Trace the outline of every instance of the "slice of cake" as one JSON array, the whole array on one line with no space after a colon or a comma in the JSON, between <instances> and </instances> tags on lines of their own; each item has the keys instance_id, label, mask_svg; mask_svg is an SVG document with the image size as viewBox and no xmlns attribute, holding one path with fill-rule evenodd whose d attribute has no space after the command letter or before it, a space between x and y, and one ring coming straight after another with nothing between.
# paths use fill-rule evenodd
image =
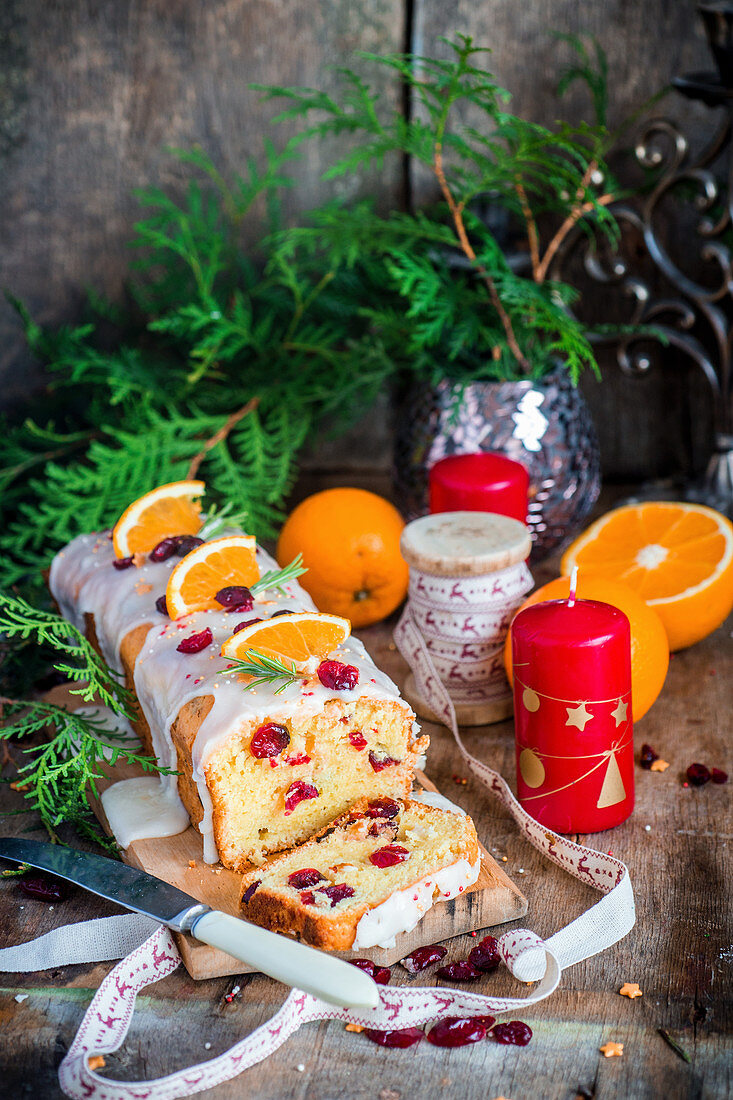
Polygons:
<instances>
[{"instance_id":1,"label":"slice of cake","mask_svg":"<svg viewBox=\"0 0 733 1100\"><path fill-rule=\"evenodd\" d=\"M392 946L397 935L412 929L433 904L454 897L476 881L481 865L475 828L469 816L410 799L396 800L386 797L360 801L296 849L270 858L264 865L243 875L241 902L244 917L271 930L292 933L307 943L330 951Z\"/></svg>"},{"instance_id":2,"label":"slice of cake","mask_svg":"<svg viewBox=\"0 0 733 1100\"><path fill-rule=\"evenodd\" d=\"M253 685L246 677L230 675L231 662L221 655L221 645L246 623L292 612L315 611L312 601L296 581L259 591L243 608L196 611L174 620L168 616L164 597L171 572L181 559L180 550L164 558L154 551L118 559L109 533L78 537L54 558L49 586L62 612L89 636L110 665L125 675L140 707L135 731L160 764L178 773L164 780L174 798L177 794L204 838L204 859L240 871L282 849L302 842L362 797L405 797L410 789L416 763L428 747L428 737L420 737L414 714L388 677L378 670L359 640L349 637L328 656L354 670L346 684L323 682L316 667L303 668L294 682ZM277 563L259 548L255 554L261 575L278 571Z\"/></svg>"}]
</instances>

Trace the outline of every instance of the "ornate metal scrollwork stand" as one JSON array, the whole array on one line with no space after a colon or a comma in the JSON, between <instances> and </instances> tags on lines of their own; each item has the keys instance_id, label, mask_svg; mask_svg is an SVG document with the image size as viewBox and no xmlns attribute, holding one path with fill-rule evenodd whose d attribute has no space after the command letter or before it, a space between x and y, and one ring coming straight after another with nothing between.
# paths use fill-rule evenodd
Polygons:
<instances>
[{"instance_id":1,"label":"ornate metal scrollwork stand","mask_svg":"<svg viewBox=\"0 0 733 1100\"><path fill-rule=\"evenodd\" d=\"M694 73L673 81L679 92L725 112L724 122L710 144L693 160L687 139L672 121L657 118L646 123L634 150L640 166L657 172L656 184L637 208L623 202L613 208L622 229L631 229L646 249L645 267L652 266L653 277L639 275L639 264L625 258L620 250L611 254L593 246L579 229L569 236L556 260L554 276L573 282L564 272L573 257L581 254L585 274L596 283L612 284L631 301L629 324L653 325L663 342L679 350L703 373L713 398L713 429L712 454L703 477L676 487L675 495L707 504L733 516L733 395L731 377L733 349L733 89L724 87L714 73ZM637 377L654 368L657 356L649 350L654 340L648 334L599 339L602 343L612 339L621 371ZM669 207L673 200L677 211L686 205L694 210L697 222L689 240L685 228L685 260L673 259L667 242L674 239L675 225L670 226Z\"/></svg>"}]
</instances>

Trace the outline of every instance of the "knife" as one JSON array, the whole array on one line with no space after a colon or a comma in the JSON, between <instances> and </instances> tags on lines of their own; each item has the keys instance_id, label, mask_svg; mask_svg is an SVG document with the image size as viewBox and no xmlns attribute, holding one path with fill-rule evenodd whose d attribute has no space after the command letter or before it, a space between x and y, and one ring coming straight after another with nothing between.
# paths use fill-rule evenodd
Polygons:
<instances>
[{"instance_id":1,"label":"knife","mask_svg":"<svg viewBox=\"0 0 733 1100\"><path fill-rule=\"evenodd\" d=\"M74 883L99 896L163 923L176 932L185 932L214 947L222 950L281 982L312 994L329 1003L346 1007L374 1008L379 1000L379 988L368 974L340 959L203 904L177 888L147 873L115 860L49 843L16 838L0 838L0 858L28 864Z\"/></svg>"}]
</instances>

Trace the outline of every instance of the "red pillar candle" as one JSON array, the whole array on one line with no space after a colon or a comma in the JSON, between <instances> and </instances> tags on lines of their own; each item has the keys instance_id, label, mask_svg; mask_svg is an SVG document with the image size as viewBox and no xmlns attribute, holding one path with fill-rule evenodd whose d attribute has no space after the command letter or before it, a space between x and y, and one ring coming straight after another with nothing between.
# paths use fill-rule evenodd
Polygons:
<instances>
[{"instance_id":1,"label":"red pillar candle","mask_svg":"<svg viewBox=\"0 0 733 1100\"><path fill-rule=\"evenodd\" d=\"M632 813L634 803L633 742L629 621L622 611L602 602L572 599L543 602L526 608L518 614L511 625L513 662L518 798L525 809L546 826L560 833L595 832L620 824Z\"/></svg>"},{"instance_id":2,"label":"red pillar candle","mask_svg":"<svg viewBox=\"0 0 733 1100\"><path fill-rule=\"evenodd\" d=\"M429 496L431 513L454 511L484 511L508 516L525 523L527 518L529 475L524 466L500 454L476 453L449 456L437 462L429 471Z\"/></svg>"}]
</instances>

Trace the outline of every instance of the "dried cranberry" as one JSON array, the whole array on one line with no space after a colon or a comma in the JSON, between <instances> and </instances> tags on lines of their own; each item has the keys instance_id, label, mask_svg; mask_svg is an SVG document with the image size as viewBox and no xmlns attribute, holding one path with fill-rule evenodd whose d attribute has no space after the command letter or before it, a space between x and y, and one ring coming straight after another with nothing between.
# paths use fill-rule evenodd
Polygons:
<instances>
[{"instance_id":1,"label":"dried cranberry","mask_svg":"<svg viewBox=\"0 0 733 1100\"><path fill-rule=\"evenodd\" d=\"M464 982L465 981L476 981L481 975L480 971L475 968L470 962L463 960L457 962L451 963L439 968L436 973L438 977L454 981Z\"/></svg>"},{"instance_id":2,"label":"dried cranberry","mask_svg":"<svg viewBox=\"0 0 733 1100\"><path fill-rule=\"evenodd\" d=\"M392 818L396 817L400 811L399 803L395 800L387 797L370 800L366 814L369 818L375 818L379 817Z\"/></svg>"},{"instance_id":3,"label":"dried cranberry","mask_svg":"<svg viewBox=\"0 0 733 1100\"><path fill-rule=\"evenodd\" d=\"M334 690L353 690L359 681L359 673L357 668L335 660L323 660L317 668L318 677L324 687Z\"/></svg>"},{"instance_id":4,"label":"dried cranberry","mask_svg":"<svg viewBox=\"0 0 733 1100\"><path fill-rule=\"evenodd\" d=\"M207 627L200 632L191 635L183 639L177 647L177 650L183 653L191 654L200 652L213 642L213 636L211 628Z\"/></svg>"},{"instance_id":5,"label":"dried cranberry","mask_svg":"<svg viewBox=\"0 0 733 1100\"><path fill-rule=\"evenodd\" d=\"M286 727L273 722L269 722L260 726L255 732L250 743L250 750L253 756L259 759L274 757L283 751L290 744L290 736Z\"/></svg>"},{"instance_id":6,"label":"dried cranberry","mask_svg":"<svg viewBox=\"0 0 733 1100\"><path fill-rule=\"evenodd\" d=\"M351 959L350 963L370 975L377 984L387 985L391 978L391 970L387 967L380 967L372 961L368 959Z\"/></svg>"},{"instance_id":7,"label":"dried cranberry","mask_svg":"<svg viewBox=\"0 0 733 1100\"><path fill-rule=\"evenodd\" d=\"M327 895L331 901L331 907L333 907L341 901L353 896L355 892L354 888L346 884L335 884L324 888L320 888L319 893L323 893Z\"/></svg>"},{"instance_id":8,"label":"dried cranberry","mask_svg":"<svg viewBox=\"0 0 733 1100\"><path fill-rule=\"evenodd\" d=\"M294 766L304 765L305 764L310 763L311 758L305 753L301 753L285 757L284 761L287 765Z\"/></svg>"},{"instance_id":9,"label":"dried cranberry","mask_svg":"<svg viewBox=\"0 0 733 1100\"><path fill-rule=\"evenodd\" d=\"M520 1021L511 1021L497 1024L493 1027L492 1036L500 1043L508 1045L526 1046L530 1042L533 1033L530 1027L526 1024Z\"/></svg>"},{"instance_id":10,"label":"dried cranberry","mask_svg":"<svg viewBox=\"0 0 733 1100\"><path fill-rule=\"evenodd\" d=\"M391 844L378 849L369 855L369 860L373 865L380 868L384 868L396 865L406 860L410 854L408 849L398 845Z\"/></svg>"},{"instance_id":11,"label":"dried cranberry","mask_svg":"<svg viewBox=\"0 0 733 1100\"><path fill-rule=\"evenodd\" d=\"M132 556L122 558L114 559L112 563L114 568L121 571L126 569L132 566L134 560Z\"/></svg>"},{"instance_id":12,"label":"dried cranberry","mask_svg":"<svg viewBox=\"0 0 733 1100\"><path fill-rule=\"evenodd\" d=\"M280 609L272 614L269 618L292 614L294 613L289 609Z\"/></svg>"},{"instance_id":13,"label":"dried cranberry","mask_svg":"<svg viewBox=\"0 0 733 1100\"><path fill-rule=\"evenodd\" d=\"M447 948L441 945L427 945L417 949L400 961L401 965L411 973L418 973L432 964L441 960L447 953Z\"/></svg>"},{"instance_id":14,"label":"dried cranberry","mask_svg":"<svg viewBox=\"0 0 733 1100\"><path fill-rule=\"evenodd\" d=\"M376 753L371 749L369 753L369 762L374 772L378 772L387 767L399 765L399 761L385 754L380 754Z\"/></svg>"},{"instance_id":15,"label":"dried cranberry","mask_svg":"<svg viewBox=\"0 0 733 1100\"><path fill-rule=\"evenodd\" d=\"M307 891L301 892L300 897L301 904L306 905L315 905L315 900L313 892L309 890Z\"/></svg>"},{"instance_id":16,"label":"dried cranberry","mask_svg":"<svg viewBox=\"0 0 733 1100\"><path fill-rule=\"evenodd\" d=\"M246 620L239 623L233 630L233 635L245 628L252 625L262 621L262 618L255 618Z\"/></svg>"},{"instance_id":17,"label":"dried cranberry","mask_svg":"<svg viewBox=\"0 0 733 1100\"><path fill-rule=\"evenodd\" d=\"M486 1036L486 1028L476 1017L446 1017L433 1026L427 1034L427 1038L430 1043L437 1046L452 1048L462 1047L483 1040Z\"/></svg>"},{"instance_id":18,"label":"dried cranberry","mask_svg":"<svg viewBox=\"0 0 733 1100\"><path fill-rule=\"evenodd\" d=\"M176 556L180 557L184 557L199 546L204 544L204 539L191 535L183 535L177 537L177 545L175 551Z\"/></svg>"},{"instance_id":19,"label":"dried cranberry","mask_svg":"<svg viewBox=\"0 0 733 1100\"><path fill-rule=\"evenodd\" d=\"M179 544L179 536L167 537L162 540L154 547L149 556L151 561L158 562L162 562L168 559L175 554Z\"/></svg>"},{"instance_id":20,"label":"dried cranberry","mask_svg":"<svg viewBox=\"0 0 733 1100\"><path fill-rule=\"evenodd\" d=\"M489 935L470 951L468 958L469 963L478 970L485 972L489 972L495 970L500 964L501 958L498 952L498 942L495 937Z\"/></svg>"},{"instance_id":21,"label":"dried cranberry","mask_svg":"<svg viewBox=\"0 0 733 1100\"><path fill-rule=\"evenodd\" d=\"M723 770L713 767L710 771L710 777L712 782L716 784L723 784L727 782L728 778L728 774Z\"/></svg>"},{"instance_id":22,"label":"dried cranberry","mask_svg":"<svg viewBox=\"0 0 733 1100\"><path fill-rule=\"evenodd\" d=\"M711 775L709 770L704 764L698 763L693 763L686 769L686 777L690 784L696 787L702 786L709 782Z\"/></svg>"},{"instance_id":23,"label":"dried cranberry","mask_svg":"<svg viewBox=\"0 0 733 1100\"><path fill-rule=\"evenodd\" d=\"M168 614L166 599L166 595L162 595L156 599L155 604L156 610L160 613L167 616Z\"/></svg>"},{"instance_id":24,"label":"dried cranberry","mask_svg":"<svg viewBox=\"0 0 733 1100\"><path fill-rule=\"evenodd\" d=\"M395 1030L380 1030L366 1028L364 1034L369 1040L381 1046L394 1048L405 1049L414 1045L425 1037L424 1032L417 1028L410 1028Z\"/></svg>"},{"instance_id":25,"label":"dried cranberry","mask_svg":"<svg viewBox=\"0 0 733 1100\"><path fill-rule=\"evenodd\" d=\"M250 591L247 587L234 585L225 587L216 592L214 599L227 610L244 612L252 610L254 604L254 600Z\"/></svg>"},{"instance_id":26,"label":"dried cranberry","mask_svg":"<svg viewBox=\"0 0 733 1100\"><path fill-rule=\"evenodd\" d=\"M348 732L348 738L350 743L355 749L360 750L364 749L367 745L367 741L364 737L361 731L353 730Z\"/></svg>"},{"instance_id":27,"label":"dried cranberry","mask_svg":"<svg viewBox=\"0 0 733 1100\"><path fill-rule=\"evenodd\" d=\"M41 874L21 878L18 884L21 891L28 897L37 899L46 902L61 902L67 897L68 887L63 881Z\"/></svg>"},{"instance_id":28,"label":"dried cranberry","mask_svg":"<svg viewBox=\"0 0 733 1100\"><path fill-rule=\"evenodd\" d=\"M261 880L254 880L244 892L241 900L243 904L247 904L251 899L258 888L261 884Z\"/></svg>"},{"instance_id":29,"label":"dried cranberry","mask_svg":"<svg viewBox=\"0 0 733 1100\"><path fill-rule=\"evenodd\" d=\"M319 798L319 791L315 786L302 780L296 780L290 786L285 796L285 816L289 815L301 801Z\"/></svg>"},{"instance_id":30,"label":"dried cranberry","mask_svg":"<svg viewBox=\"0 0 733 1100\"><path fill-rule=\"evenodd\" d=\"M292 872L289 876L287 880L289 886L299 890L304 890L309 888L324 880L324 876L315 868L306 868Z\"/></svg>"},{"instance_id":31,"label":"dried cranberry","mask_svg":"<svg viewBox=\"0 0 733 1100\"><path fill-rule=\"evenodd\" d=\"M639 761L642 768L646 770L650 770L652 765L659 757L655 750L648 744L644 743L641 748Z\"/></svg>"}]
</instances>

